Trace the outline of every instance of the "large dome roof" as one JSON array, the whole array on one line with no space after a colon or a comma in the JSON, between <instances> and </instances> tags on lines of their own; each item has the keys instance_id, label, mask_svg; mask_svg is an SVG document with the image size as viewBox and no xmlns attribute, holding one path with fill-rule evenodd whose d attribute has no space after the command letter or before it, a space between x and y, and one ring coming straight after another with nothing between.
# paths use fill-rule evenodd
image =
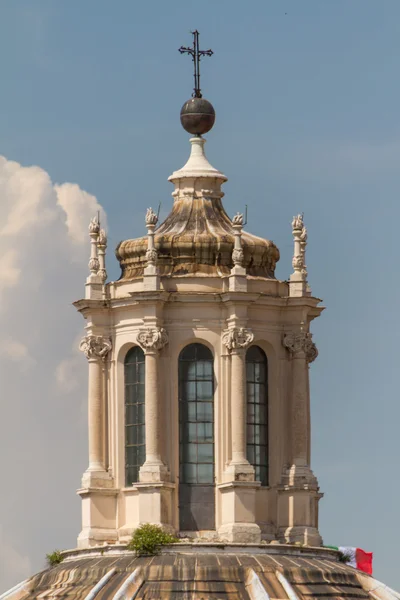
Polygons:
<instances>
[{"instance_id":1,"label":"large dome roof","mask_svg":"<svg viewBox=\"0 0 400 600\"><path fill-rule=\"evenodd\" d=\"M307 600L316 598L390 600L396 598L390 589L373 579L338 561L337 552L324 549L290 546L248 546L213 544L182 544L179 550L171 547L158 556L137 557L121 549L106 547L102 549L69 552L62 563L35 576L14 590L7 598L21 600L49 598L105 600L120 599L152 600L163 599L186 600L212 599L247 600Z\"/></svg>"}]
</instances>

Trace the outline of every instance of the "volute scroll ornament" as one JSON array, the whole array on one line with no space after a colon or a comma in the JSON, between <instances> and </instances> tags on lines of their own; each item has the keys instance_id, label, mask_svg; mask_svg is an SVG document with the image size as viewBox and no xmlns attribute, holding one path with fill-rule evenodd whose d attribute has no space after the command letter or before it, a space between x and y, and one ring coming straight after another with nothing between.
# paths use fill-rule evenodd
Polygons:
<instances>
[{"instance_id":1,"label":"volute scroll ornament","mask_svg":"<svg viewBox=\"0 0 400 600\"><path fill-rule=\"evenodd\" d=\"M85 355L87 359L100 359L104 361L111 350L112 346L111 339L108 337L91 335L87 335L82 339L80 343L79 348Z\"/></svg>"},{"instance_id":2,"label":"volute scroll ornament","mask_svg":"<svg viewBox=\"0 0 400 600\"><path fill-rule=\"evenodd\" d=\"M168 336L166 331L164 328L152 327L140 330L137 336L137 341L140 346L146 351L160 351L164 346L168 344Z\"/></svg>"},{"instance_id":3,"label":"volute scroll ornament","mask_svg":"<svg viewBox=\"0 0 400 600\"><path fill-rule=\"evenodd\" d=\"M245 349L251 344L254 339L254 334L249 330L242 327L236 327L225 330L222 335L222 341L229 351L237 349Z\"/></svg>"},{"instance_id":4,"label":"volute scroll ornament","mask_svg":"<svg viewBox=\"0 0 400 600\"><path fill-rule=\"evenodd\" d=\"M312 334L304 332L291 332L284 335L283 344L288 350L293 357L304 352L307 363L311 363L316 359L318 355L318 351L316 346L312 339Z\"/></svg>"}]
</instances>

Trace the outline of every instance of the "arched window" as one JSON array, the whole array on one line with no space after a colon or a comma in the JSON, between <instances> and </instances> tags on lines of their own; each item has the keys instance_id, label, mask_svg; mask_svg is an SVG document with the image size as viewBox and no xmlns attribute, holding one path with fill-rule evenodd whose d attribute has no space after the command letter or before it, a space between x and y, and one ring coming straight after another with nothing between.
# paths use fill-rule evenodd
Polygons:
<instances>
[{"instance_id":1,"label":"arched window","mask_svg":"<svg viewBox=\"0 0 400 600\"><path fill-rule=\"evenodd\" d=\"M250 463L255 469L255 479L264 486L268 486L268 367L267 358L262 349L257 346L251 346L246 354L247 410L247 458Z\"/></svg>"},{"instance_id":2,"label":"arched window","mask_svg":"<svg viewBox=\"0 0 400 600\"><path fill-rule=\"evenodd\" d=\"M130 349L125 357L124 366L125 398L125 485L130 486L139 480L139 470L145 460L145 356L143 350L137 346Z\"/></svg>"},{"instance_id":3,"label":"arched window","mask_svg":"<svg viewBox=\"0 0 400 600\"><path fill-rule=\"evenodd\" d=\"M180 487L179 491L180 529L184 531L194 530L215 529L214 444L214 391L213 358L211 351L204 345L195 343L189 345L182 350L179 359L179 414L180 436Z\"/></svg>"}]
</instances>

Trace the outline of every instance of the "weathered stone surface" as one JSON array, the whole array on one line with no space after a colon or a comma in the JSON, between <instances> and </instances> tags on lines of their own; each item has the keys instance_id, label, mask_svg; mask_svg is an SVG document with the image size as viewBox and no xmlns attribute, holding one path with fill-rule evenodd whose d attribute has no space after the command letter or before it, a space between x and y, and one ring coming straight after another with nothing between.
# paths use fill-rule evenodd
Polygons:
<instances>
[{"instance_id":1,"label":"weathered stone surface","mask_svg":"<svg viewBox=\"0 0 400 600\"><path fill-rule=\"evenodd\" d=\"M334 551L297 548L288 546L272 547L255 546L246 550L243 546L206 546L202 549L185 546L181 551L172 547L158 556L137 557L118 548L104 547L102 556L99 552L76 552L66 558L64 562L33 577L16 590L15 598L19 600L30 600L61 595L66 600L84 600L96 588L95 600L101 600L126 597L171 599L220 598L243 600L252 600L271 597L284 600L332 597L346 599L396 600L395 594L371 577L360 574L354 569L337 562L337 555Z\"/></svg>"}]
</instances>

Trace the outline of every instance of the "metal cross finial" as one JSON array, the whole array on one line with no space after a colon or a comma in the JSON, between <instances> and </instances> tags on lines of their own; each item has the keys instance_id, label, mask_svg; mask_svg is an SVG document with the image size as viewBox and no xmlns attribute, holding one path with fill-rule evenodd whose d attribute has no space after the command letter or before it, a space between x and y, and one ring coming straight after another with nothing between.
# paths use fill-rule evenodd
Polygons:
<instances>
[{"instance_id":1,"label":"metal cross finial","mask_svg":"<svg viewBox=\"0 0 400 600\"><path fill-rule=\"evenodd\" d=\"M200 86L200 62L201 56L212 56L213 52L211 49L207 50L199 50L199 33L196 29L195 31L191 32L193 36L193 47L185 47L181 46L179 49L180 54L186 53L191 55L194 65L194 81L195 85L194 90L193 97L200 98L202 97Z\"/></svg>"}]
</instances>

